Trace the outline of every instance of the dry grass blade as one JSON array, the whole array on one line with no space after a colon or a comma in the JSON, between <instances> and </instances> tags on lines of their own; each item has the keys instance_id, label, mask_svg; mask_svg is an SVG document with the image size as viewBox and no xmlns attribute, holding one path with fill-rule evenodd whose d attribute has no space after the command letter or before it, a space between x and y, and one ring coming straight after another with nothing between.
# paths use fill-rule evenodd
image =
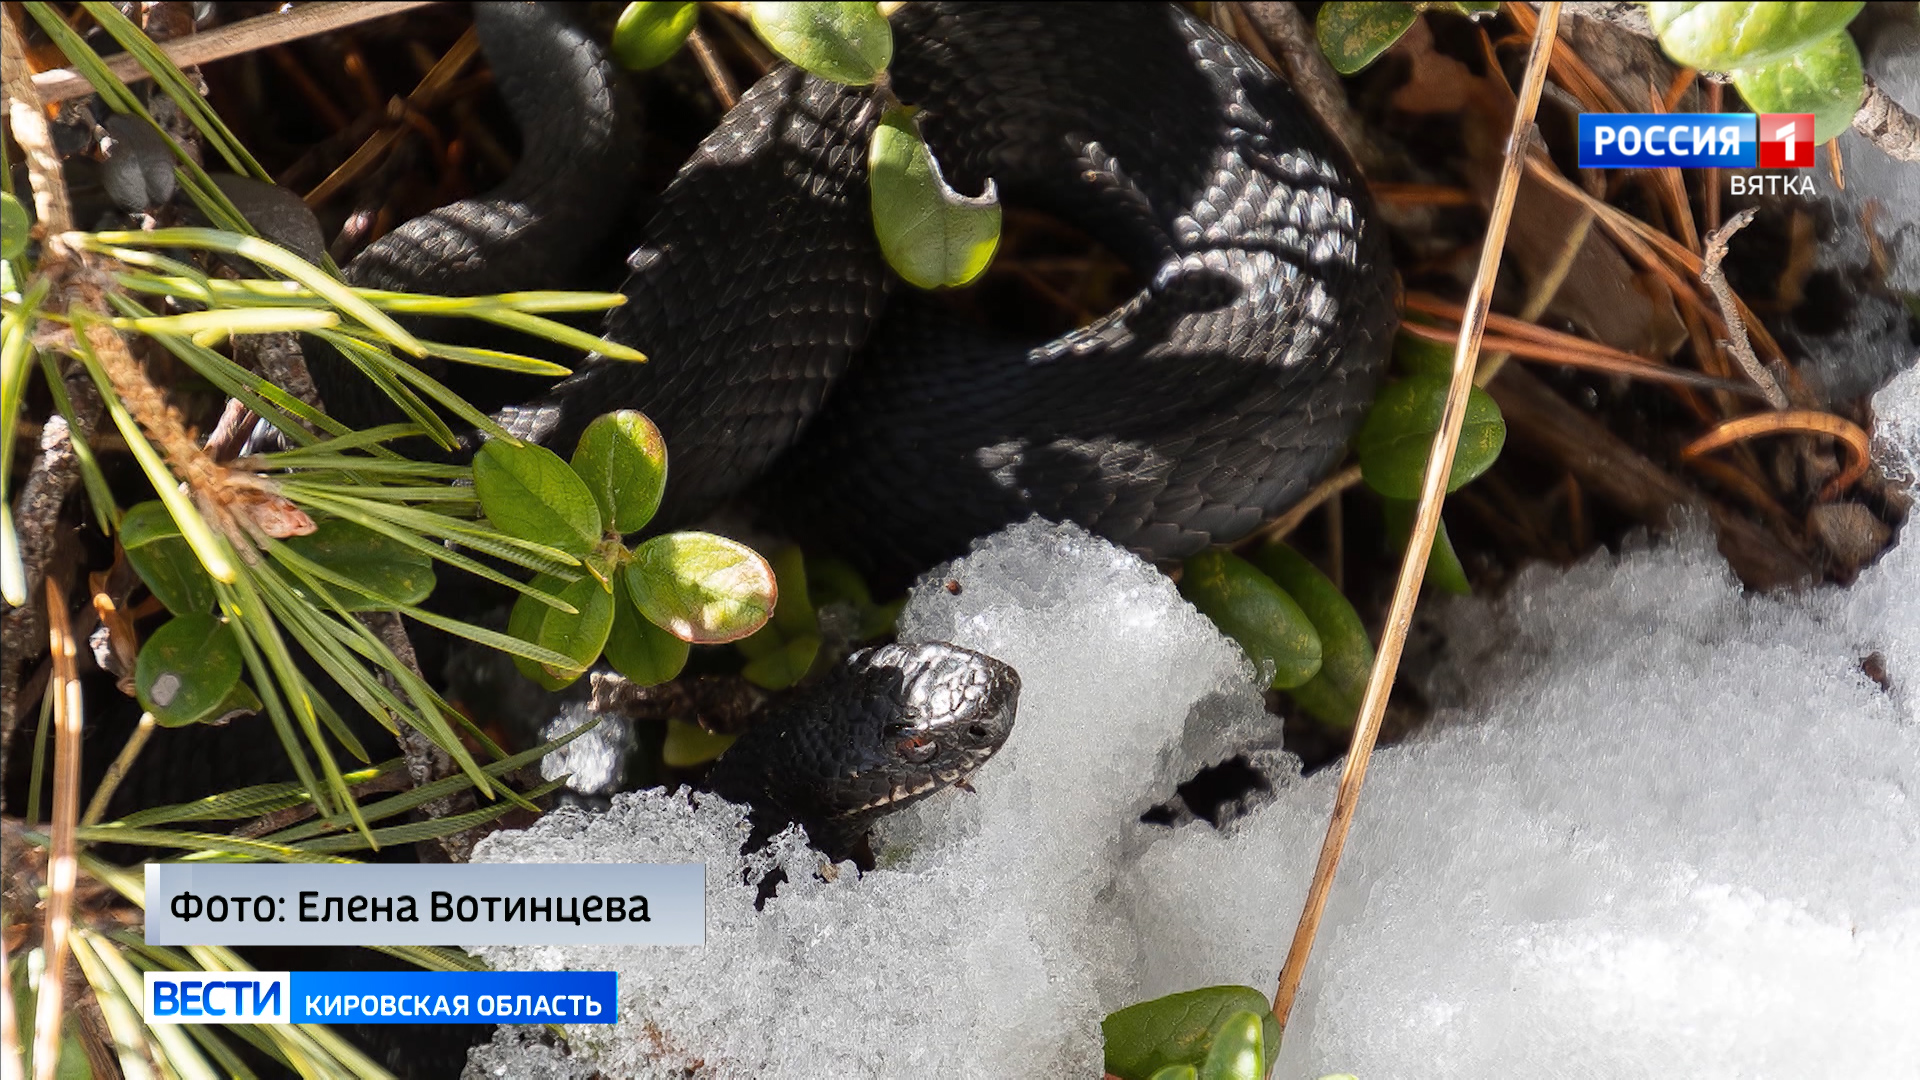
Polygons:
<instances>
[{"instance_id":1,"label":"dry grass blade","mask_svg":"<svg viewBox=\"0 0 1920 1080\"><path fill-rule=\"evenodd\" d=\"M179 68L201 64L398 13L435 2L431 0L383 0L379 2L329 2L308 4L283 13L261 16L199 34L179 38L161 47ZM43 100L50 103L88 95L95 90L84 76L67 68L33 74L33 82ZM129 54L110 58L109 67L122 81L130 83L151 77L151 73Z\"/></svg>"},{"instance_id":2,"label":"dry grass blade","mask_svg":"<svg viewBox=\"0 0 1920 1080\"><path fill-rule=\"evenodd\" d=\"M1832 414L1811 410L1783 410L1776 412L1755 414L1727 421L1687 445L1681 452L1682 459L1689 460L1748 438L1765 435L1794 434L1818 434L1836 438L1848 449L1849 463L1847 468L1823 487L1821 500L1830 500L1859 480L1870 466L1870 445L1867 433L1855 424Z\"/></svg>"},{"instance_id":3,"label":"dry grass blade","mask_svg":"<svg viewBox=\"0 0 1920 1080\"><path fill-rule=\"evenodd\" d=\"M55 741L54 793L49 862L49 891L44 910L44 970L35 1018L33 1059L35 1080L48 1080L56 1075L60 1055L66 966L70 950L71 908L76 875L75 832L79 816L82 703L76 660L77 650L71 633L66 599L51 578L44 583L53 676L47 692L54 695Z\"/></svg>"},{"instance_id":4,"label":"dry grass blade","mask_svg":"<svg viewBox=\"0 0 1920 1080\"><path fill-rule=\"evenodd\" d=\"M1354 814L1424 575L1428 552L1438 529L1441 509L1473 379L1493 287L1512 214L1562 5L1552 2L1543 7L1536 26L1475 279L1467 300L1467 317L1457 343L1446 409L1426 466L1419 503L1376 659L1366 688L1312 884L1276 990L1273 1013L1283 1032L1299 989Z\"/></svg>"}]
</instances>

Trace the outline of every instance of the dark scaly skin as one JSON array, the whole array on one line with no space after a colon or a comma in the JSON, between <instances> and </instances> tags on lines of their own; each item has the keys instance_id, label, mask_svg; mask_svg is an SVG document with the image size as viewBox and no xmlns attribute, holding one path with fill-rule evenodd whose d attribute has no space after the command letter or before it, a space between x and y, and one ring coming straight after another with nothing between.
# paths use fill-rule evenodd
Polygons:
<instances>
[{"instance_id":1,"label":"dark scaly skin","mask_svg":"<svg viewBox=\"0 0 1920 1080\"><path fill-rule=\"evenodd\" d=\"M713 768L706 785L721 797L754 807L757 830L766 836L793 821L805 826L812 844L836 859L848 857L876 819L944 789L963 783L1000 748L1013 730L1021 680L1012 667L984 655L941 642L916 645L888 645L856 652L735 743Z\"/></svg>"},{"instance_id":2,"label":"dark scaly skin","mask_svg":"<svg viewBox=\"0 0 1920 1080\"><path fill-rule=\"evenodd\" d=\"M969 540L1033 513L1076 522L1155 559L1174 559L1244 535L1300 497L1341 455L1383 368L1393 313L1386 243L1354 168L1276 75L1173 4L920 4L897 13L893 87L923 112L928 139L962 191L994 179L1008 203L1042 208L1081 226L1130 263L1148 287L1113 313L1054 342L1004 342L886 295L894 283L873 237L865 154L879 111L872 90L840 86L782 67L755 85L678 173L630 260L629 303L609 315L605 332L650 354L647 365L591 360L574 376L500 416L509 429L567 454L592 418L615 408L643 409L664 431L672 466L658 527L680 526L759 481L754 499L815 548L846 555L889 584L963 550ZM530 143L507 197L460 204L410 224L353 263L355 280L455 291L566 287L553 264L495 256L494 237L516 251L540 230L541 211L609 220L625 160L609 137L627 129L622 100L590 42L546 8L483 4L478 17ZM547 138L579 128L587 146L542 154ZM436 264L409 280L427 250L461 252L453 266ZM322 392L366 395L357 377ZM858 706L822 722L857 724ZM511 281L481 271L523 268Z\"/></svg>"},{"instance_id":3,"label":"dark scaly skin","mask_svg":"<svg viewBox=\"0 0 1920 1080\"><path fill-rule=\"evenodd\" d=\"M1353 168L1281 81L1242 50L1170 4L911 4L897 13L893 86L924 113L927 133L949 175L966 191L992 177L1009 203L1045 209L1086 228L1152 284L1095 325L1053 342L1003 342L896 300L884 324L876 317L892 281L872 236L864 154L878 112L870 90L842 87L783 68L755 85L679 173L634 256L628 305L611 315L606 332L649 353L650 365L595 364L508 416L508 427L565 451L595 414L620 405L643 408L663 429L674 461L663 521L687 521L776 467L755 503L773 505L786 529L893 582L964 550L968 540L1033 513L1078 522L1153 559L1174 559L1243 536L1297 499L1336 461L1377 385L1392 325L1391 275L1383 234Z\"/></svg>"}]
</instances>

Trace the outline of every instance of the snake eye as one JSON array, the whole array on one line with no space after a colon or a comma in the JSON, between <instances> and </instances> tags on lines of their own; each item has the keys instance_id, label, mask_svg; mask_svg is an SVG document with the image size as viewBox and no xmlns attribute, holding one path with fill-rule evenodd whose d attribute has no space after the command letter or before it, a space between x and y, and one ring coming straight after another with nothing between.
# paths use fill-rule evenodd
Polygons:
<instances>
[{"instance_id":1,"label":"snake eye","mask_svg":"<svg viewBox=\"0 0 1920 1080\"><path fill-rule=\"evenodd\" d=\"M923 736L916 735L900 740L897 744L897 751L902 759L913 764L923 764L935 758L939 748L937 742Z\"/></svg>"},{"instance_id":2,"label":"snake eye","mask_svg":"<svg viewBox=\"0 0 1920 1080\"><path fill-rule=\"evenodd\" d=\"M968 726L966 733L970 739L981 742L985 742L989 738L991 733L985 725L976 723Z\"/></svg>"}]
</instances>

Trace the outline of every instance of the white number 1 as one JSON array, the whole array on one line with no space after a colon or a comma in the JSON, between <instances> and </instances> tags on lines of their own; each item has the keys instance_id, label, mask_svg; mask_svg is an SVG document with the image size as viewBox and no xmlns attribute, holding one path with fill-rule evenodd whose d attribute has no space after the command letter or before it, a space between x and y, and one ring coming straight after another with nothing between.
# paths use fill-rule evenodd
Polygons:
<instances>
[{"instance_id":1,"label":"white number 1","mask_svg":"<svg viewBox=\"0 0 1920 1080\"><path fill-rule=\"evenodd\" d=\"M1785 150L1784 161L1791 165L1795 160L1796 139L1795 141L1797 122L1787 124L1777 130L1776 138L1784 144Z\"/></svg>"}]
</instances>

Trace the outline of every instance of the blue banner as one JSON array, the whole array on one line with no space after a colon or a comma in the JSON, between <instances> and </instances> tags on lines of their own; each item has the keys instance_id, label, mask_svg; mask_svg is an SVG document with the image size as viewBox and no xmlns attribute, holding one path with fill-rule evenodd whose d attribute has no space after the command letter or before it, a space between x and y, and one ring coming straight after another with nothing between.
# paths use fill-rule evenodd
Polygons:
<instances>
[{"instance_id":1,"label":"blue banner","mask_svg":"<svg viewBox=\"0 0 1920 1080\"><path fill-rule=\"evenodd\" d=\"M1675 114L1582 113L1579 117L1579 166L1585 168L1645 168L1668 167L1699 168L1754 168L1757 163L1757 117L1751 113Z\"/></svg>"},{"instance_id":2,"label":"blue banner","mask_svg":"<svg viewBox=\"0 0 1920 1080\"><path fill-rule=\"evenodd\" d=\"M390 972L290 972L290 1018L292 1023L614 1023L617 1018L617 972L609 971L527 972L448 972L398 971Z\"/></svg>"}]
</instances>

